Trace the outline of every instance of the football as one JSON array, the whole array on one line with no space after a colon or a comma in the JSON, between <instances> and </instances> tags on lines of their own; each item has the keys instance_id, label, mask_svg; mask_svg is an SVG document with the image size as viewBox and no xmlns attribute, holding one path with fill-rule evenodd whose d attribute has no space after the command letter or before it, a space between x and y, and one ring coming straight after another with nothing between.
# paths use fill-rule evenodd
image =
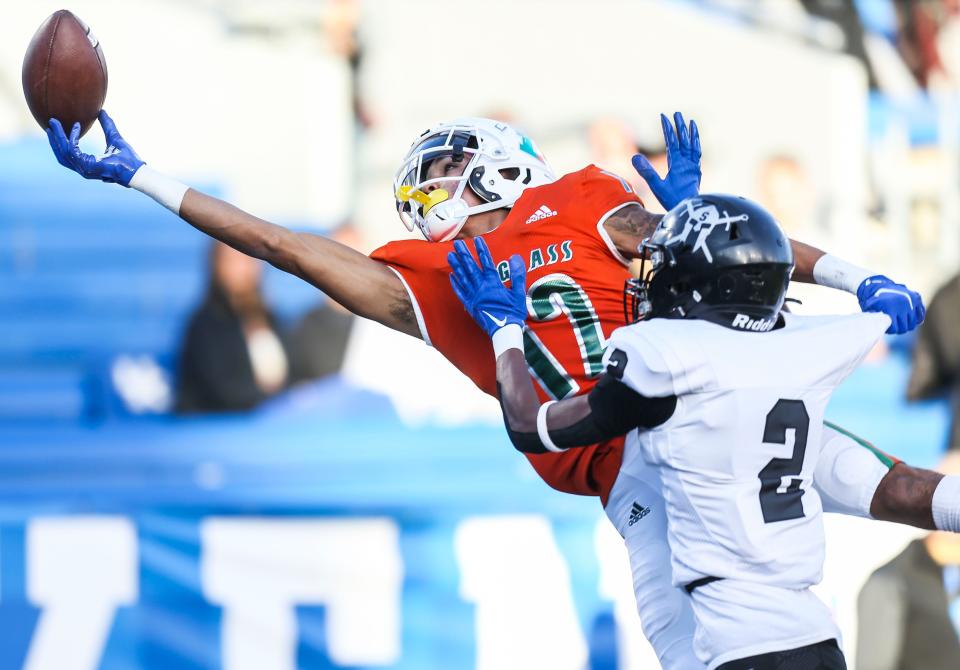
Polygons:
<instances>
[{"instance_id":1,"label":"football","mask_svg":"<svg viewBox=\"0 0 960 670\"><path fill-rule=\"evenodd\" d=\"M34 35L25 55L22 70L22 83L27 104L33 116L43 129L48 127L49 118L58 118L68 136L75 121L81 124L81 135L85 134L95 121L105 99L107 87L107 67L99 42L86 24L68 10L59 10L46 19Z\"/></svg>"}]
</instances>

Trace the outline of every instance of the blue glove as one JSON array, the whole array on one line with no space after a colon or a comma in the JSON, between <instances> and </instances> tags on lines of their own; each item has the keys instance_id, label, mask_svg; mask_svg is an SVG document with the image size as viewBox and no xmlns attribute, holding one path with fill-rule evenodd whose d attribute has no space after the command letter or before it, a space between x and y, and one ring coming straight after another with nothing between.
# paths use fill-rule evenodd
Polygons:
<instances>
[{"instance_id":1,"label":"blue glove","mask_svg":"<svg viewBox=\"0 0 960 670\"><path fill-rule=\"evenodd\" d=\"M648 185L651 191L663 207L668 211L672 209L684 199L698 195L701 177L701 148L698 128L695 122L691 119L688 132L682 113L676 112L674 116L676 131L668 118L661 113L661 119L668 163L668 171L665 178L661 179L647 158L642 154L635 155L631 161L635 169Z\"/></svg>"},{"instance_id":2,"label":"blue glove","mask_svg":"<svg viewBox=\"0 0 960 670\"><path fill-rule=\"evenodd\" d=\"M59 163L88 179L97 179L110 183L118 183L128 187L135 173L144 163L121 136L107 113L101 110L98 117L108 145L101 157L83 153L78 146L80 123L75 123L68 139L61 124L57 119L50 119L50 124L46 131L50 144Z\"/></svg>"},{"instance_id":3,"label":"blue glove","mask_svg":"<svg viewBox=\"0 0 960 670\"><path fill-rule=\"evenodd\" d=\"M925 318L925 308L920 294L879 274L865 279L858 288L857 295L862 312L881 312L891 317L892 325L885 333L890 334L904 334L919 326Z\"/></svg>"},{"instance_id":4,"label":"blue glove","mask_svg":"<svg viewBox=\"0 0 960 670\"><path fill-rule=\"evenodd\" d=\"M466 309L486 333L492 337L495 332L506 325L516 324L523 328L527 316L525 264L520 255L513 255L509 261L511 284L510 290L502 283L487 246L481 237L476 237L475 242L479 265L475 262L465 242L457 239L454 243L454 251L448 254L448 261L453 271L450 277L454 291Z\"/></svg>"}]
</instances>

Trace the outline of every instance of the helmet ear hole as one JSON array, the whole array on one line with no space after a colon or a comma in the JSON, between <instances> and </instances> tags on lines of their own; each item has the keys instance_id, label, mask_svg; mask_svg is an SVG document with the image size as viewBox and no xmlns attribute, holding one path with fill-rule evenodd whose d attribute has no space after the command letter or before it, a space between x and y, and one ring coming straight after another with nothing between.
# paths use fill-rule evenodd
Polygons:
<instances>
[{"instance_id":1,"label":"helmet ear hole","mask_svg":"<svg viewBox=\"0 0 960 670\"><path fill-rule=\"evenodd\" d=\"M740 239L740 231L738 226L736 222L731 223L730 232L730 240L733 241Z\"/></svg>"},{"instance_id":2,"label":"helmet ear hole","mask_svg":"<svg viewBox=\"0 0 960 670\"><path fill-rule=\"evenodd\" d=\"M730 297L735 292L737 283L734 277L727 275L721 275L717 281L717 286L720 296L726 299Z\"/></svg>"},{"instance_id":3,"label":"helmet ear hole","mask_svg":"<svg viewBox=\"0 0 960 670\"><path fill-rule=\"evenodd\" d=\"M512 181L516 181L520 175L520 169L517 167L510 168L505 168L499 170L500 175L505 179Z\"/></svg>"}]
</instances>

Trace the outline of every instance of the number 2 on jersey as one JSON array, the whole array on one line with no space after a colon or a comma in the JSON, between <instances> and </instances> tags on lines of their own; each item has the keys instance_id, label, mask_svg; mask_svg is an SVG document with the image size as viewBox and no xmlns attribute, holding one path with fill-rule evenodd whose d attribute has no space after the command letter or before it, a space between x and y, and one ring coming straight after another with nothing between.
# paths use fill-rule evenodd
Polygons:
<instances>
[{"instance_id":1,"label":"number 2 on jersey","mask_svg":"<svg viewBox=\"0 0 960 670\"><path fill-rule=\"evenodd\" d=\"M793 452L791 458L773 458L758 474L761 484L759 499L765 524L805 517L801 498L804 492L800 487L802 480L798 477L802 469L806 450L809 426L809 417L803 402L799 400L779 399L767 415L763 437L763 443L787 445L787 431L792 428L794 432ZM791 478L784 491L780 490L786 478Z\"/></svg>"},{"instance_id":2,"label":"number 2 on jersey","mask_svg":"<svg viewBox=\"0 0 960 670\"><path fill-rule=\"evenodd\" d=\"M584 373L589 379L603 372L602 360L606 343L597 314L586 292L570 276L560 273L555 273L541 278L532 284L527 293L528 310L531 318L537 321L549 321L565 315L570 323L580 351ZM525 355L530 371L544 389L552 398L559 400L576 394L580 389L580 385L530 329L524 331L524 343Z\"/></svg>"}]
</instances>

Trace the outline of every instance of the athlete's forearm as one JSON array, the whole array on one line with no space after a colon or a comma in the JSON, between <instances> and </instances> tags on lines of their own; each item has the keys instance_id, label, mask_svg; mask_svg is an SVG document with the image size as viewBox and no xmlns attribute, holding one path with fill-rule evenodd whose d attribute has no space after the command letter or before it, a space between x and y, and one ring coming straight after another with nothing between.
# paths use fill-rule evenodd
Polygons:
<instances>
[{"instance_id":1,"label":"athlete's forearm","mask_svg":"<svg viewBox=\"0 0 960 670\"><path fill-rule=\"evenodd\" d=\"M866 312L882 312L890 318L891 324L886 334L903 334L916 328L925 319L925 309L921 295L905 285L900 284L885 276L855 265L808 245L792 241L795 260L794 280L816 284L844 291L856 296L861 309Z\"/></svg>"},{"instance_id":2,"label":"athlete's forearm","mask_svg":"<svg viewBox=\"0 0 960 670\"><path fill-rule=\"evenodd\" d=\"M537 433L537 417L541 404L533 386L522 349L511 348L500 354L496 361L498 392L505 423L510 433Z\"/></svg>"},{"instance_id":3,"label":"athlete's forearm","mask_svg":"<svg viewBox=\"0 0 960 670\"><path fill-rule=\"evenodd\" d=\"M258 218L228 203L190 188L184 195L178 213L182 219L200 231L250 256L261 259L285 271L293 273L296 260L294 249L297 244L296 234L286 228Z\"/></svg>"},{"instance_id":4,"label":"athlete's forearm","mask_svg":"<svg viewBox=\"0 0 960 670\"><path fill-rule=\"evenodd\" d=\"M675 396L650 398L641 395L609 374L603 374L590 393L542 405L536 395L522 348L522 335L517 325L512 335L506 331L509 326L494 335L494 347L497 358L498 389L506 427L512 443L520 451L528 453L558 452L573 448L589 446L623 435L637 428L654 428L672 417L677 401Z\"/></svg>"},{"instance_id":5,"label":"athlete's forearm","mask_svg":"<svg viewBox=\"0 0 960 670\"><path fill-rule=\"evenodd\" d=\"M912 467L903 463L897 463L881 481L871 502L870 513L875 519L904 524L929 530L936 530L932 509L932 504L934 493L944 476L939 473Z\"/></svg>"},{"instance_id":6,"label":"athlete's forearm","mask_svg":"<svg viewBox=\"0 0 960 670\"><path fill-rule=\"evenodd\" d=\"M805 283L812 283L856 294L859 287L864 280L876 274L864 268L852 264L836 256L827 253L815 247L795 240L791 240L791 246L793 251L795 264L792 280Z\"/></svg>"},{"instance_id":7,"label":"athlete's forearm","mask_svg":"<svg viewBox=\"0 0 960 670\"><path fill-rule=\"evenodd\" d=\"M643 240L651 236L663 215L651 213L638 203L623 207L610 216L604 223L604 229L618 251L624 258L631 259L640 258L642 254L640 247Z\"/></svg>"},{"instance_id":8,"label":"athlete's forearm","mask_svg":"<svg viewBox=\"0 0 960 670\"><path fill-rule=\"evenodd\" d=\"M794 257L794 261L795 265L792 280L804 283L816 283L813 270L816 264L825 254L825 252L813 246L791 239L791 245Z\"/></svg>"},{"instance_id":9,"label":"athlete's forearm","mask_svg":"<svg viewBox=\"0 0 960 670\"><path fill-rule=\"evenodd\" d=\"M518 326L507 326L496 333L493 338L496 361L498 392L506 428L514 448L525 453L544 453L550 451L558 452L574 446L585 446L598 441L596 437L588 436L560 446L556 445L550 437L549 429L556 430L575 425L590 415L590 407L586 395L542 405L535 391L522 347L522 332Z\"/></svg>"}]
</instances>

